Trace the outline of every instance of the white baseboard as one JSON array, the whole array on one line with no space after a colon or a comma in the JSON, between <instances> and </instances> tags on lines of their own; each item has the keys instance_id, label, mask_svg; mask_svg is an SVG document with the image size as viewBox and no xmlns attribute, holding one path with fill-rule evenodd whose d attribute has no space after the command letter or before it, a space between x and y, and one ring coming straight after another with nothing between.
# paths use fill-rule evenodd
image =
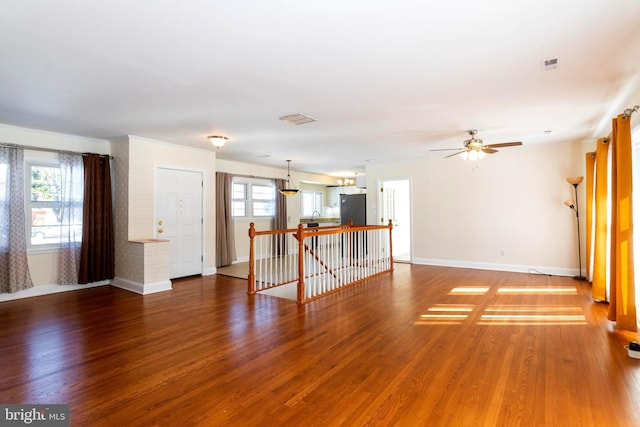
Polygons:
<instances>
[{"instance_id":1,"label":"white baseboard","mask_svg":"<svg viewBox=\"0 0 640 427\"><path fill-rule=\"evenodd\" d=\"M215 267L211 267L209 268L205 268L203 274L203 276L215 275L217 272L217 268Z\"/></svg>"},{"instance_id":2,"label":"white baseboard","mask_svg":"<svg viewBox=\"0 0 640 427\"><path fill-rule=\"evenodd\" d=\"M143 284L143 283L133 281L119 277L115 277L112 283L113 286L136 293L143 295L165 291L172 289L172 284L170 280L152 283Z\"/></svg>"},{"instance_id":3,"label":"white baseboard","mask_svg":"<svg viewBox=\"0 0 640 427\"><path fill-rule=\"evenodd\" d=\"M574 269L550 267L538 266L528 266L509 264L500 264L452 260L434 259L427 259L417 258L412 261L415 264L463 268L499 271L525 273L530 273L546 275L561 276L567 276L572 277L578 275L578 270Z\"/></svg>"},{"instance_id":4,"label":"white baseboard","mask_svg":"<svg viewBox=\"0 0 640 427\"><path fill-rule=\"evenodd\" d=\"M45 295L62 292L86 289L88 288L109 285L110 281L108 280L88 284L74 285L65 285L53 284L37 285L31 288L13 293L4 293L0 294L0 302Z\"/></svg>"}]
</instances>

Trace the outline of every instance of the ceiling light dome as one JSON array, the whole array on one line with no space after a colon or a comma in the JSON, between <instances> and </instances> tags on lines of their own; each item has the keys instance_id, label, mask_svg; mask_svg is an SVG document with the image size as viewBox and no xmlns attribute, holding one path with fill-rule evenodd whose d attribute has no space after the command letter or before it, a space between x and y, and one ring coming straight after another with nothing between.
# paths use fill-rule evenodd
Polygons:
<instances>
[{"instance_id":1,"label":"ceiling light dome","mask_svg":"<svg viewBox=\"0 0 640 427\"><path fill-rule=\"evenodd\" d=\"M213 135L207 137L208 139L213 145L217 149L221 148L225 144L228 139L226 136L223 136Z\"/></svg>"}]
</instances>

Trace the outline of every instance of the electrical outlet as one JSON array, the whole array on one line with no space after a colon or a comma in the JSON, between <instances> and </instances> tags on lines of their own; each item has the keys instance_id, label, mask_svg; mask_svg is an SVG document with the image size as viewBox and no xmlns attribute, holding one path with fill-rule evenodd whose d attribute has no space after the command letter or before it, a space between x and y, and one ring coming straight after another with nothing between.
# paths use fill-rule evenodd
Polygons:
<instances>
[{"instance_id":1,"label":"electrical outlet","mask_svg":"<svg viewBox=\"0 0 640 427\"><path fill-rule=\"evenodd\" d=\"M500 254L501 256L505 256L506 253L504 249L502 249L501 251L500 249Z\"/></svg>"}]
</instances>

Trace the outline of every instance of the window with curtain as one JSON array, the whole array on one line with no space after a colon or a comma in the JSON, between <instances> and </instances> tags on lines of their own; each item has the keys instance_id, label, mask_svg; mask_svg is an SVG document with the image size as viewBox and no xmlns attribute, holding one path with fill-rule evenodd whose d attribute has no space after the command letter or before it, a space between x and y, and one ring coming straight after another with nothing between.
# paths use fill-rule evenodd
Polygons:
<instances>
[{"instance_id":1,"label":"window with curtain","mask_svg":"<svg viewBox=\"0 0 640 427\"><path fill-rule=\"evenodd\" d=\"M58 249L61 243L69 239L65 236L71 236L71 240L81 242L82 222L81 212L83 201L83 177L82 154L76 153L67 153L39 152L30 149L25 155L25 203L27 211L27 235L28 249L35 250Z\"/></svg>"},{"instance_id":2,"label":"window with curtain","mask_svg":"<svg viewBox=\"0 0 640 427\"><path fill-rule=\"evenodd\" d=\"M632 142L631 113L624 112L613 118L610 137L596 140L596 150L586 154L587 195L587 273L592 283L592 299L609 303L607 318L615 323L615 328L633 331L637 330L638 320L636 314L637 293L635 283L634 226L634 206L632 189L635 175L633 161L636 149Z\"/></svg>"}]
</instances>

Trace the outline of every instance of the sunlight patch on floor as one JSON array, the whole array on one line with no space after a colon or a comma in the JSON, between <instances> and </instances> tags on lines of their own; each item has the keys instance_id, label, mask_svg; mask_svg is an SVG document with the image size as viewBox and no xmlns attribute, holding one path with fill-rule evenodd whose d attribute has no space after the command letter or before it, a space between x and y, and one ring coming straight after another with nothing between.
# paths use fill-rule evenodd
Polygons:
<instances>
[{"instance_id":1,"label":"sunlight patch on floor","mask_svg":"<svg viewBox=\"0 0 640 427\"><path fill-rule=\"evenodd\" d=\"M539 287L527 286L525 287L500 287L497 292L500 294L517 294L515 293L528 294L536 293L543 294L577 294L577 289L574 287Z\"/></svg>"},{"instance_id":2,"label":"sunlight patch on floor","mask_svg":"<svg viewBox=\"0 0 640 427\"><path fill-rule=\"evenodd\" d=\"M557 305L491 305L483 309L477 324L482 325L585 325L587 322L582 306ZM476 309L475 305L443 304L438 304L427 309L427 313L421 314L414 325L449 325L460 324L469 318Z\"/></svg>"},{"instance_id":3,"label":"sunlight patch on floor","mask_svg":"<svg viewBox=\"0 0 640 427\"><path fill-rule=\"evenodd\" d=\"M466 320L475 307L474 305L454 304L438 304L427 309L427 313L420 315L420 319L414 324L419 325L431 325L435 324L439 325L448 324L448 325L455 324L460 324L464 320Z\"/></svg>"},{"instance_id":4,"label":"sunlight patch on floor","mask_svg":"<svg viewBox=\"0 0 640 427\"><path fill-rule=\"evenodd\" d=\"M292 282L287 284L263 290L256 292L259 294L273 296L292 300L297 301L297 282Z\"/></svg>"},{"instance_id":5,"label":"sunlight patch on floor","mask_svg":"<svg viewBox=\"0 0 640 427\"><path fill-rule=\"evenodd\" d=\"M489 287L482 287L471 286L467 287L456 287L452 289L449 293L449 295L465 294L470 295L482 295L486 293L491 288Z\"/></svg>"}]
</instances>

